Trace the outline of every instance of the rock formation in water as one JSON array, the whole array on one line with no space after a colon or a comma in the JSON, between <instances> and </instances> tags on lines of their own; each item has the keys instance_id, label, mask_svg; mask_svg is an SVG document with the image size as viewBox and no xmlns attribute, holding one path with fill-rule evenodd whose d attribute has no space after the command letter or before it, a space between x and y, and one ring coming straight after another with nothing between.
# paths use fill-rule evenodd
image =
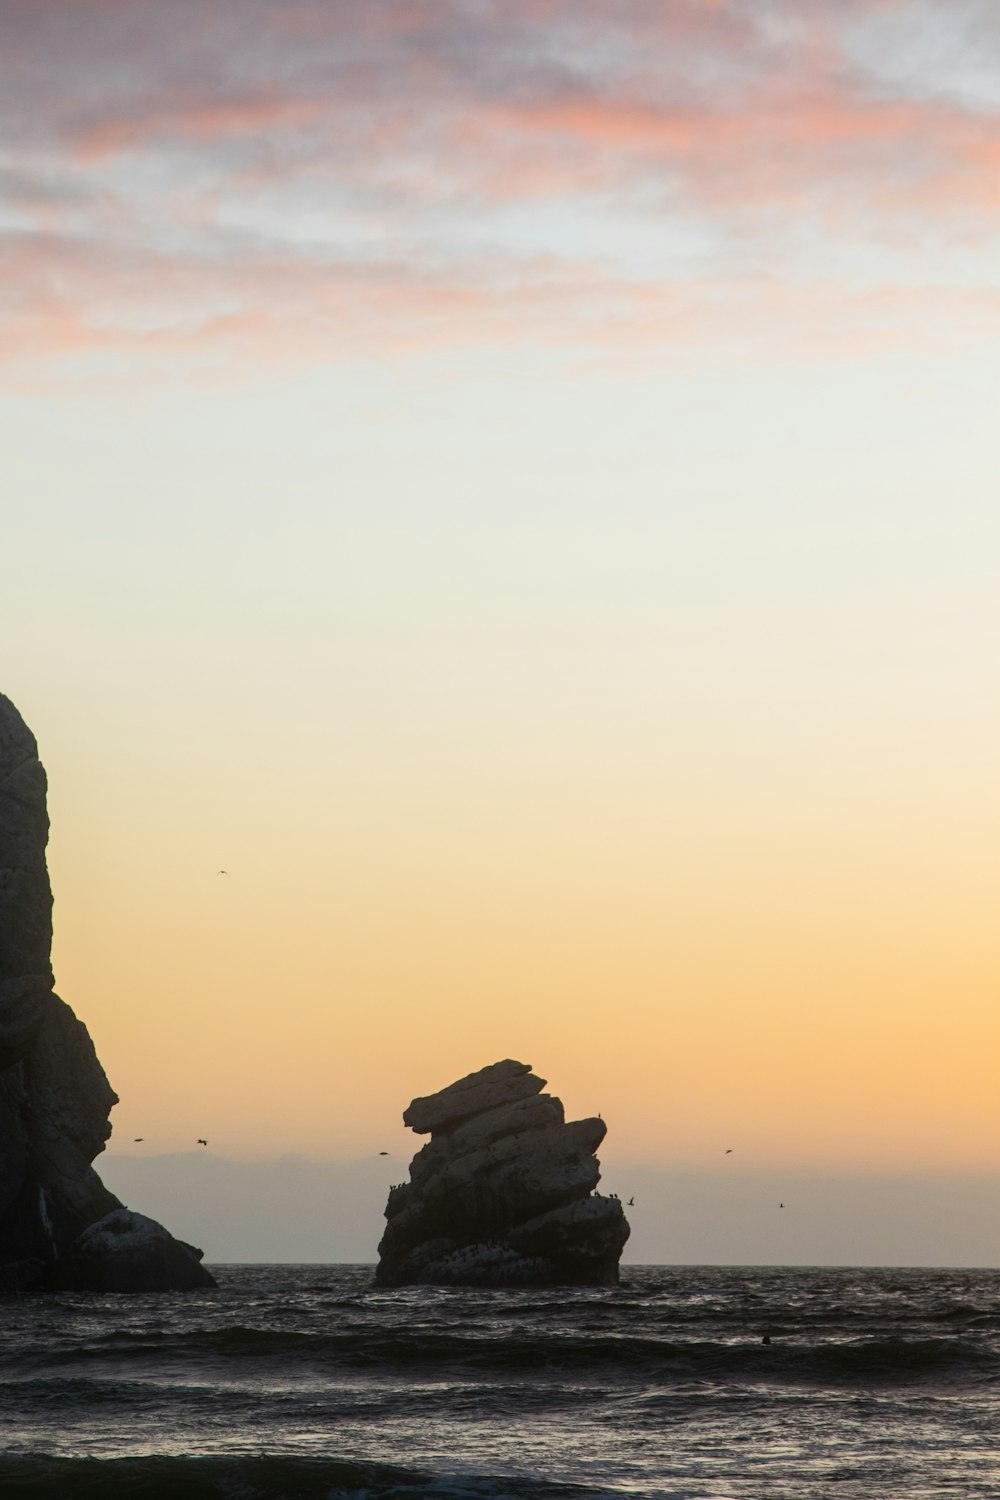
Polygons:
<instances>
[{"instance_id":1,"label":"rock formation in water","mask_svg":"<svg viewBox=\"0 0 1000 1500\"><path fill-rule=\"evenodd\" d=\"M379 1285L448 1284L493 1286L614 1285L618 1280L619 1258L630 1231L619 1199L596 1194L600 1173L595 1153L607 1130L600 1117L566 1123L561 1100L542 1092L546 1082L532 1073L529 1065L508 1059L473 1073L433 1095L413 1100L403 1116L404 1124L432 1138L412 1159L409 1182L391 1188L385 1212L387 1228L380 1244L376 1280Z\"/></svg>"},{"instance_id":2,"label":"rock formation in water","mask_svg":"<svg viewBox=\"0 0 1000 1500\"><path fill-rule=\"evenodd\" d=\"M9 699L0 695L0 1292L55 1287L80 1290L129 1291L183 1290L216 1283L200 1263L202 1252L175 1239L153 1221L129 1212L104 1185L91 1165L111 1133L108 1112L117 1101L97 1057L87 1029L54 991L51 963L52 899L45 856L48 833L45 773L32 735Z\"/></svg>"}]
</instances>

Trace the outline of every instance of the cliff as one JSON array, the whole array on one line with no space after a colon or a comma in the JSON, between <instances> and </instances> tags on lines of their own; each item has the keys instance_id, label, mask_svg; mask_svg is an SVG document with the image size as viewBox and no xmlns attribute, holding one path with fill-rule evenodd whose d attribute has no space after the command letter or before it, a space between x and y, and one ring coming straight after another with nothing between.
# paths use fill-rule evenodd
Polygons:
<instances>
[{"instance_id":1,"label":"cliff","mask_svg":"<svg viewBox=\"0 0 1000 1500\"><path fill-rule=\"evenodd\" d=\"M630 1231L619 1200L595 1193L600 1173L595 1153L607 1130L600 1117L566 1123L561 1100L543 1092L546 1082L532 1073L529 1065L508 1059L475 1072L430 1096L413 1100L403 1116L404 1124L431 1138L410 1163L410 1181L392 1188L385 1211L388 1226L380 1244L376 1283L387 1286L421 1283L497 1286L615 1285L620 1256Z\"/></svg>"},{"instance_id":2,"label":"cliff","mask_svg":"<svg viewBox=\"0 0 1000 1500\"><path fill-rule=\"evenodd\" d=\"M109 1111L116 1101L86 1028L55 993L51 962L52 898L45 856L49 826L46 803L47 783L34 738L11 702L0 694L0 1292L58 1286L86 1290L173 1290L215 1283L200 1264L201 1252L174 1239L155 1222L129 1213L105 1187L91 1164L110 1136ZM101 1224L110 1232L91 1233Z\"/></svg>"}]
</instances>

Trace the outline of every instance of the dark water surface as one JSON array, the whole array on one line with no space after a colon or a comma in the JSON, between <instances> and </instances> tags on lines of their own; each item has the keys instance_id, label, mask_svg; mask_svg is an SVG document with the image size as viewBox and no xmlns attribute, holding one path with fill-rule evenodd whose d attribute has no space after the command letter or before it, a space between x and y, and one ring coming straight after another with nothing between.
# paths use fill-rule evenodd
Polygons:
<instances>
[{"instance_id":1,"label":"dark water surface","mask_svg":"<svg viewBox=\"0 0 1000 1500\"><path fill-rule=\"evenodd\" d=\"M530 1500L637 1495L673 1500L996 1500L1000 1493L1000 1276L994 1271L627 1267L618 1289L500 1292L441 1289L374 1290L369 1267L319 1266L215 1266L219 1290L154 1297L71 1295L0 1303L0 1496L154 1500L309 1500L507 1496Z\"/></svg>"}]
</instances>

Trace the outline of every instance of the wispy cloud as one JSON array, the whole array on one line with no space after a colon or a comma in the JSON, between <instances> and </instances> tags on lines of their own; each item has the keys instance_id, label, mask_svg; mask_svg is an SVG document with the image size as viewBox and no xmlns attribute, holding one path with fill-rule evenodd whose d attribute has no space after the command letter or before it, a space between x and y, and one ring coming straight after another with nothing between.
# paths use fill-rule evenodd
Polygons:
<instances>
[{"instance_id":1,"label":"wispy cloud","mask_svg":"<svg viewBox=\"0 0 1000 1500\"><path fill-rule=\"evenodd\" d=\"M960 282L940 269L950 245L986 252L1000 227L998 101L982 88L981 52L1000 54L1000 34L981 0L855 0L806 8L789 0L623 0L613 8L594 0L387 0L377 5L267 0L0 0L13 80L0 113L6 156L0 163L0 250L5 270L3 350L10 361L85 349L252 350L259 357L333 358L365 349L527 339L599 346L754 341L766 327L781 347L821 340L937 338L942 309L975 304L992 319L994 282L967 253ZM947 85L921 62L929 36L950 38ZM963 89L962 56L979 59Z\"/></svg>"}]
</instances>

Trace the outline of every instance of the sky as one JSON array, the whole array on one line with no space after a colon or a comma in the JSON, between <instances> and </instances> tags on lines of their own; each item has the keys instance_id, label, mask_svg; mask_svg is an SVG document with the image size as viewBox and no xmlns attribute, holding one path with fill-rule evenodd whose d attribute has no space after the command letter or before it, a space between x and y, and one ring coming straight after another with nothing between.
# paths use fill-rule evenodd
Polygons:
<instances>
[{"instance_id":1,"label":"sky","mask_svg":"<svg viewBox=\"0 0 1000 1500\"><path fill-rule=\"evenodd\" d=\"M730 1145L754 1183L831 1183L823 1225L791 1258L996 1259L981 1188L1000 1168L996 1111L1000 537L1000 14L992 0L383 0L0 0L0 439L3 453L0 683L36 733L49 775L57 988L86 1022L118 1095L106 1175L187 1159L200 1135L234 1175L278 1161L361 1172L381 1148L404 1161L420 1143L399 1122L407 1101L503 1056L530 1062L575 1116L603 1113L606 1178L649 1172L662 1202L640 1258L676 1262L706 1245L669 1212L678 1181L714 1181ZM734 1206L707 1260L788 1259L787 1231L753 1232ZM879 1182L937 1208L912 1220L909 1257L874 1231ZM198 1202L212 1244L212 1192ZM859 1239L842 1244L840 1202Z\"/></svg>"}]
</instances>

